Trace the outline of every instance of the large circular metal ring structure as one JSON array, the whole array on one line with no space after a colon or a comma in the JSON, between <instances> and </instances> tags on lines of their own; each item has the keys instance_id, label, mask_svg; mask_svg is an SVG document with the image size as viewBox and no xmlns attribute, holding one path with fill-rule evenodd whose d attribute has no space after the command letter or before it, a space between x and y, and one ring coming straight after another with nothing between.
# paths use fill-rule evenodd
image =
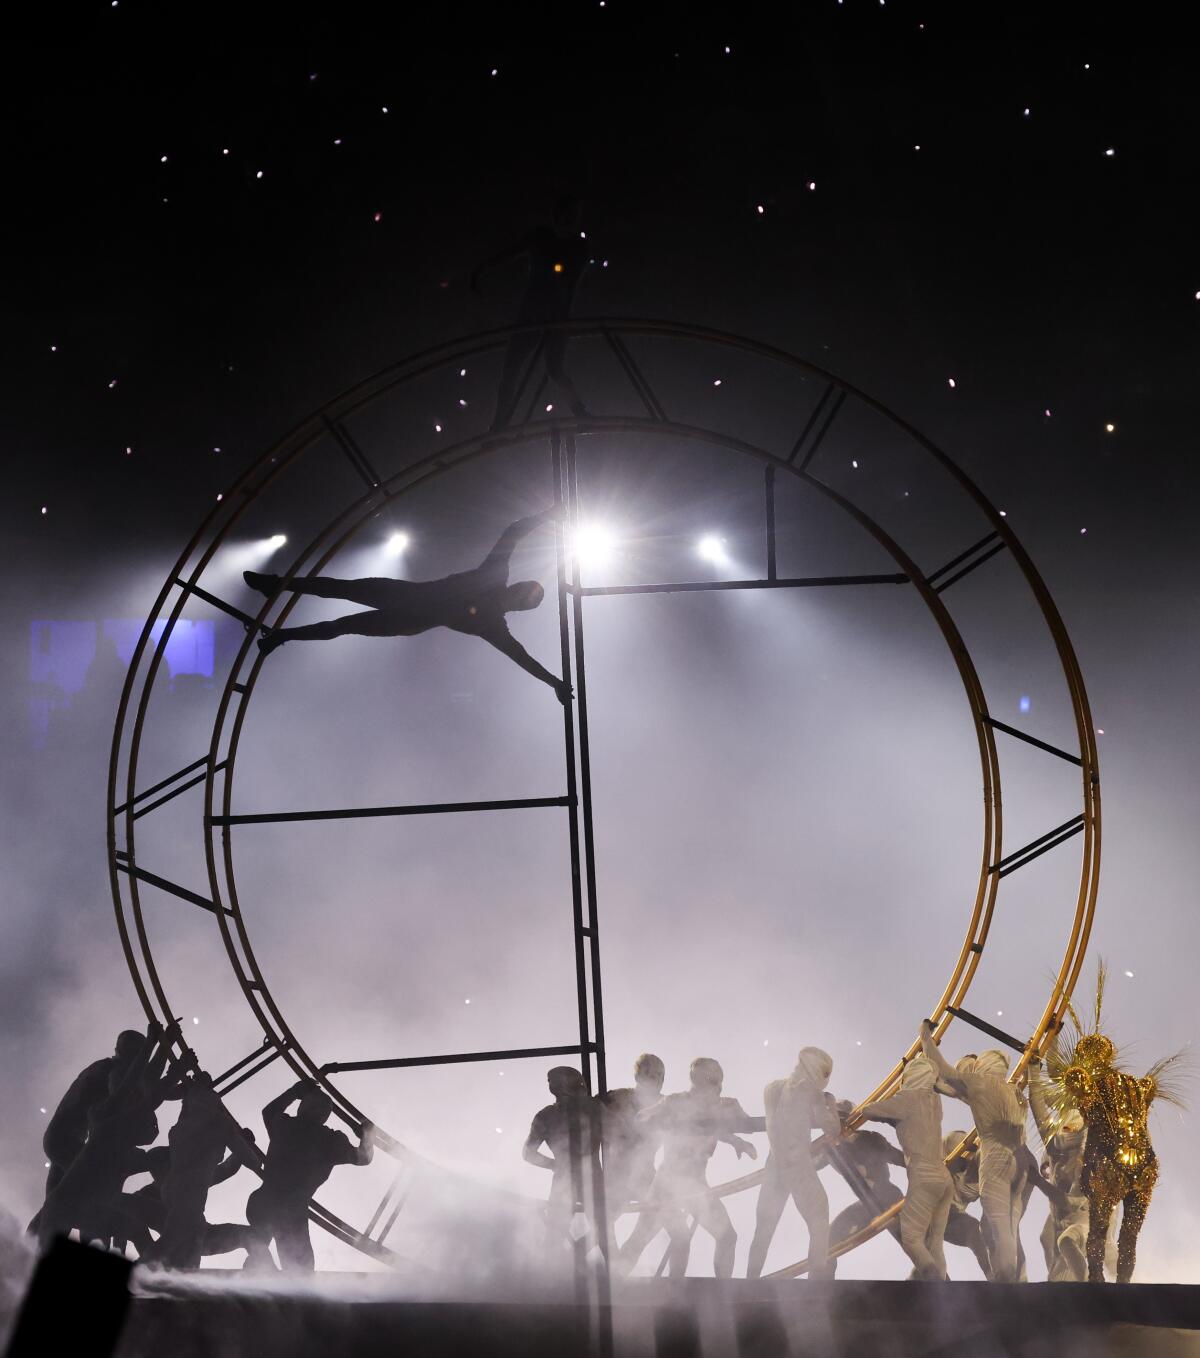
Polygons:
<instances>
[{"instance_id":1,"label":"large circular metal ring structure","mask_svg":"<svg viewBox=\"0 0 1200 1358\"><path fill-rule=\"evenodd\" d=\"M167 892L211 912L243 994L263 1032L263 1044L217 1078L225 1093L277 1059L323 1084L351 1126L367 1118L337 1086L337 1064L311 1056L279 1008L257 959L236 879L233 827L245 821L289 818L239 815L234 804L238 751L263 662L254 645L257 630L281 626L297 599L285 589L250 619L224 599L205 571L244 515L309 459L332 454L348 461L362 489L339 505L279 573L285 578L317 573L379 513L419 487L500 450L541 443L553 456L555 484L569 521L577 512L576 449L589 441L643 435L726 450L764 465L769 519L767 575L747 588L848 583L841 579L779 580L774 566L774 478L793 477L850 517L896 563L894 576L865 577L915 589L943 637L960 677L979 758L983 795L978 869L960 951L929 1012L939 1036L961 1012L985 949L1003 877L1076 835L1081 844L1078 890L1061 923L1062 957L1047 999L1012 1077L1053 1038L1079 975L1092 923L1099 873L1100 805L1096 741L1082 676L1070 640L1045 583L1003 516L947 454L902 420L834 375L777 348L710 329L649 320L574 320L555 327L569 343L573 364L586 371L585 355L600 353L612 372L605 402L589 400L589 414L565 418L533 390L526 418L498 430L437 437L436 450L401 462L393 449L363 446L353 424L385 399L478 362L529 335L544 343L547 327L516 327L472 336L395 364L324 405L262 456L217 502L180 555L157 596L133 655L116 719L108 788L109 869L118 927L133 981L148 1016L167 1023L175 1011L151 949L142 902L147 889ZM979 565L1005 549L1016 565L1054 647L1075 729L1075 748L1059 749L991 716L982 683L942 592ZM978 524L963 535L964 551L928 573L875 517L813 468L843 410L861 412L951 484ZM138 764L148 712L170 638L188 604L230 612L247 622L245 638L225 673L209 747L166 779L155 779ZM671 381L734 361L757 365L799 437L782 446L672 414L654 364L666 357ZM1079 767L1079 807L1071 819L1006 855L1002 846L1001 772L996 733ZM207 867L207 884L180 885L168 865L138 857L137 820L192 787L202 787L203 813L196 818ZM598 982L598 932L594 918L594 870L585 709L576 732L568 708L567 721L568 805L576 866L582 841L587 871L576 875L576 924L589 938ZM597 994L589 1022L580 979L580 1056L604 1086L603 1025ZM568 621L580 628L583 588L566 574L560 531L559 582L564 666L568 663ZM383 1241L319 1208L313 1219L354 1247L386 1259ZM883 1096L894 1088L916 1044L901 1052L861 1102ZM723 1196L760 1182L760 1171L714 1189ZM380 1145L401 1160L409 1152L386 1133ZM881 1217L845 1245L854 1246L881 1228ZM573 761L582 735L579 781ZM639 347L654 358L639 363Z\"/></svg>"}]
</instances>

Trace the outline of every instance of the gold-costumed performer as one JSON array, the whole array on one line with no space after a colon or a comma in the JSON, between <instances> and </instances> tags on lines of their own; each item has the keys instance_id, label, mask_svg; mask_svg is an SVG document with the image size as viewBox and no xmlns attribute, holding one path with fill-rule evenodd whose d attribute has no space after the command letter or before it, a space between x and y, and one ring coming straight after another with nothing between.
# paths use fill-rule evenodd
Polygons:
<instances>
[{"instance_id":1,"label":"gold-costumed performer","mask_svg":"<svg viewBox=\"0 0 1200 1358\"><path fill-rule=\"evenodd\" d=\"M1156 1099L1184 1107L1178 1083L1184 1073L1182 1052L1155 1063L1144 1076L1136 1077L1123 1070L1115 1043L1101 1031L1101 1014L1107 971L1103 960L1098 965L1093 1023L1087 1028L1069 1004L1070 1029L1059 1036L1049 1055L1048 1066L1060 1118L1077 1108L1087 1126L1081 1183L1089 1208L1086 1252L1089 1282L1104 1282L1105 1243L1112 1214L1119 1203L1123 1208L1118 1240L1117 1282L1128 1283L1134 1273L1137 1240L1159 1172L1159 1163L1151 1142L1148 1121L1150 1106Z\"/></svg>"}]
</instances>

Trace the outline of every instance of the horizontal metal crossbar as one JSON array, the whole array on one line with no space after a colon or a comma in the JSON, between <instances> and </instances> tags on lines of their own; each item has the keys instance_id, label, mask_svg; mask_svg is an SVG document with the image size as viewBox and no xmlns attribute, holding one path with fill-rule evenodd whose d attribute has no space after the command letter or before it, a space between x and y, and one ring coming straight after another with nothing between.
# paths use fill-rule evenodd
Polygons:
<instances>
[{"instance_id":1,"label":"horizontal metal crossbar","mask_svg":"<svg viewBox=\"0 0 1200 1358\"><path fill-rule=\"evenodd\" d=\"M321 1074L328 1074L357 1070L373 1070L503 1060L507 1060L571 1055L578 1056L583 1055L583 1048L577 1045L438 1055L432 1056L325 1064L321 1069ZM588 1051L595 1051L595 1044L588 1043Z\"/></svg>"},{"instance_id":2,"label":"horizontal metal crossbar","mask_svg":"<svg viewBox=\"0 0 1200 1358\"><path fill-rule=\"evenodd\" d=\"M258 629L269 630L266 625L259 622L248 614L205 590L198 585L175 576L174 583L187 593L194 595L221 611L237 619L252 630Z\"/></svg>"},{"instance_id":3,"label":"horizontal metal crossbar","mask_svg":"<svg viewBox=\"0 0 1200 1358\"><path fill-rule=\"evenodd\" d=\"M966 576L1005 548L1006 544L1001 541L935 587L935 592L940 594Z\"/></svg>"},{"instance_id":4,"label":"horizontal metal crossbar","mask_svg":"<svg viewBox=\"0 0 1200 1358\"><path fill-rule=\"evenodd\" d=\"M322 418L326 427L347 457L353 467L371 490L381 487L381 479L363 451L345 427L325 414Z\"/></svg>"},{"instance_id":5,"label":"horizontal metal crossbar","mask_svg":"<svg viewBox=\"0 0 1200 1358\"><path fill-rule=\"evenodd\" d=\"M819 587L828 586L886 584L903 584L908 582L908 576L902 573L885 574L762 579L722 581L690 582L617 586L582 586L578 592L581 596L623 595L736 590Z\"/></svg>"},{"instance_id":6,"label":"horizontal metal crossbar","mask_svg":"<svg viewBox=\"0 0 1200 1358\"><path fill-rule=\"evenodd\" d=\"M224 1080L228 1079L250 1064L262 1057L271 1049L273 1044L269 1038L265 1038L262 1044L225 1071L213 1079L213 1086L220 1085Z\"/></svg>"},{"instance_id":7,"label":"horizontal metal crossbar","mask_svg":"<svg viewBox=\"0 0 1200 1358\"><path fill-rule=\"evenodd\" d=\"M998 536L998 532L994 530L934 571L927 578L927 583L933 584L944 575L965 561L975 553L995 540Z\"/></svg>"},{"instance_id":8,"label":"horizontal metal crossbar","mask_svg":"<svg viewBox=\"0 0 1200 1358\"><path fill-rule=\"evenodd\" d=\"M277 1048L264 1055L262 1060L245 1070L228 1084L223 1086L217 1091L223 1096L229 1093L273 1063L282 1054Z\"/></svg>"},{"instance_id":9,"label":"horizontal metal crossbar","mask_svg":"<svg viewBox=\"0 0 1200 1358\"><path fill-rule=\"evenodd\" d=\"M175 883L144 870L127 861L114 864L118 870L213 913L220 911L227 914L232 914L228 907L218 907L210 900Z\"/></svg>"},{"instance_id":10,"label":"horizontal metal crossbar","mask_svg":"<svg viewBox=\"0 0 1200 1358\"><path fill-rule=\"evenodd\" d=\"M947 1012L1006 1045L1020 1053L1024 1053L1028 1044L1021 1041L1005 1031L995 1026L964 1009L953 1006L947 1006Z\"/></svg>"},{"instance_id":11,"label":"horizontal metal crossbar","mask_svg":"<svg viewBox=\"0 0 1200 1358\"><path fill-rule=\"evenodd\" d=\"M205 766L208 762L209 756L205 755L152 786L137 794L129 801L116 807L113 814L118 815L125 811L128 807L137 805L146 798L167 787L172 783Z\"/></svg>"},{"instance_id":12,"label":"horizontal metal crossbar","mask_svg":"<svg viewBox=\"0 0 1200 1358\"><path fill-rule=\"evenodd\" d=\"M1003 877L1083 830L1085 818L1084 813L1080 813L1076 816L1007 856L989 868L989 872L998 872Z\"/></svg>"},{"instance_id":13,"label":"horizontal metal crossbar","mask_svg":"<svg viewBox=\"0 0 1200 1358\"><path fill-rule=\"evenodd\" d=\"M997 720L989 716L985 716L981 719L988 725L1077 766L1082 768L1082 759L1048 743L1027 734L1018 729Z\"/></svg>"},{"instance_id":14,"label":"horizontal metal crossbar","mask_svg":"<svg viewBox=\"0 0 1200 1358\"><path fill-rule=\"evenodd\" d=\"M487 811L571 806L571 799L566 796L546 798L355 808L342 808L301 811L254 813L212 816L208 820L209 826L295 822Z\"/></svg>"}]
</instances>

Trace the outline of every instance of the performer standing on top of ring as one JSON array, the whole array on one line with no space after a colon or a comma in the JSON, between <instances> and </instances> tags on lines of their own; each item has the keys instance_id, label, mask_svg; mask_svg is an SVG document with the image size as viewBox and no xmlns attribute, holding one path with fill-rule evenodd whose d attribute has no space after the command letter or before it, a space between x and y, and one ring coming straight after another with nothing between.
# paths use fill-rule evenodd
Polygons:
<instances>
[{"instance_id":1,"label":"performer standing on top of ring","mask_svg":"<svg viewBox=\"0 0 1200 1358\"><path fill-rule=\"evenodd\" d=\"M507 583L511 554L521 538L562 512L555 506L510 524L483 562L474 569L429 581L370 578L346 581L322 576L297 577L287 585L294 593L345 600L367 606L371 610L305 626L270 630L257 644L264 656L289 640L322 640L344 635L383 636L412 636L440 626L484 639L530 674L551 687L564 705L574 696L569 685L539 664L510 633L505 614L537 608L545 597L541 583L531 580ZM280 589L280 576L246 571L243 579L252 588L270 597Z\"/></svg>"}]
</instances>

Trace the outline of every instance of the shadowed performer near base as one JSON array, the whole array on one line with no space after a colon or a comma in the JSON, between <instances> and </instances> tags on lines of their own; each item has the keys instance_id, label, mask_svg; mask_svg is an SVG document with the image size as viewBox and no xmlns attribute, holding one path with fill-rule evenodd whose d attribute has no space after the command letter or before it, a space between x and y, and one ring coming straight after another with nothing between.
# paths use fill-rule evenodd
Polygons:
<instances>
[{"instance_id":1,"label":"shadowed performer near base","mask_svg":"<svg viewBox=\"0 0 1200 1358\"><path fill-rule=\"evenodd\" d=\"M249 1228L246 1269L274 1269L268 1248L273 1237L283 1271L313 1272L315 1264L309 1229L308 1208L311 1198L338 1164L367 1165L373 1159L375 1127L364 1122L357 1147L342 1133L324 1125L334 1108L331 1099L313 1082L305 1078L263 1108L262 1118L270 1139L262 1173L262 1185L251 1194L245 1207ZM299 1099L299 1107L294 1117L285 1111Z\"/></svg>"},{"instance_id":2,"label":"shadowed performer near base","mask_svg":"<svg viewBox=\"0 0 1200 1358\"><path fill-rule=\"evenodd\" d=\"M264 655L291 640L325 640L344 635L383 636L412 636L440 626L484 639L530 674L551 687L564 705L573 697L571 686L538 663L510 633L505 614L537 608L545 597L541 583L531 580L507 582L511 555L518 542L537 527L562 514L557 506L511 523L479 567L427 582L374 577L348 581L319 576L296 577L287 585L294 593L345 600L364 605L371 610L305 626L275 629L260 639L257 646ZM243 579L252 588L270 597L280 589L280 576L247 571Z\"/></svg>"}]
</instances>

